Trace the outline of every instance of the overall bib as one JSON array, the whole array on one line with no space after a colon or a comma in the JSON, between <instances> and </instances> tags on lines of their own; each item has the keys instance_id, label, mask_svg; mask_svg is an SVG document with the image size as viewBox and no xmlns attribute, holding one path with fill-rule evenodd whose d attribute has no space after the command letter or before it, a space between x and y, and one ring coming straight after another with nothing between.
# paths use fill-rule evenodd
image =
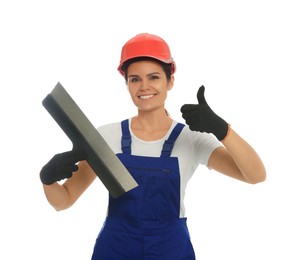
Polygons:
<instances>
[{"instance_id":1,"label":"overall bib","mask_svg":"<svg viewBox=\"0 0 295 260\"><path fill-rule=\"evenodd\" d=\"M177 157L170 157L174 143L181 131L184 125L179 123L174 128L169 137L164 143L160 157L148 157L131 155L131 136L129 130L128 119L121 122L122 130L122 153L117 155L139 185L135 188L116 199L109 196L109 203L108 214L103 227L98 236L94 249L92 260L194 260L195 256L186 223L186 218L179 218L180 206L180 177L178 161Z\"/></svg>"}]
</instances>

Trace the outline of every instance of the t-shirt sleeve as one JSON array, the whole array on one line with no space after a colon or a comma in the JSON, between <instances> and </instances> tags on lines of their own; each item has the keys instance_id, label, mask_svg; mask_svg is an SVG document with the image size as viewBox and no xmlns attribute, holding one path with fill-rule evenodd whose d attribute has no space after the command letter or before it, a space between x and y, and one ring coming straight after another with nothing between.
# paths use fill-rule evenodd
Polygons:
<instances>
[{"instance_id":1,"label":"t-shirt sleeve","mask_svg":"<svg viewBox=\"0 0 295 260\"><path fill-rule=\"evenodd\" d=\"M215 149L221 146L222 146L222 144L215 136L211 134L192 131L186 126L183 130L182 138L184 139L181 141L185 143L185 147L188 149L189 153L192 153L192 159L193 159L195 163L195 168L199 164L204 164L202 165L208 166L208 161L210 157L210 156Z\"/></svg>"},{"instance_id":2,"label":"t-shirt sleeve","mask_svg":"<svg viewBox=\"0 0 295 260\"><path fill-rule=\"evenodd\" d=\"M100 134L108 144L115 154L116 153L120 153L121 151L121 135L122 137L121 124L119 123L113 123L105 125L104 125L97 128L97 129Z\"/></svg>"},{"instance_id":3,"label":"t-shirt sleeve","mask_svg":"<svg viewBox=\"0 0 295 260\"><path fill-rule=\"evenodd\" d=\"M196 153L201 154L202 154L200 162L202 164L208 166L208 161L211 155L214 150L222 145L217 139L216 137L211 134L205 133L201 133L199 142L198 143L195 147L196 147Z\"/></svg>"}]
</instances>

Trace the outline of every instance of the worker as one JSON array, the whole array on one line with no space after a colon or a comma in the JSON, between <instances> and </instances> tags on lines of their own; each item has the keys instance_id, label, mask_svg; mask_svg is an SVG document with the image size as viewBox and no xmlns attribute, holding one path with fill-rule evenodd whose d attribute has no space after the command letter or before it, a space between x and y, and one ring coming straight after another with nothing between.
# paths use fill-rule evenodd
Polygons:
<instances>
[{"instance_id":1,"label":"worker","mask_svg":"<svg viewBox=\"0 0 295 260\"><path fill-rule=\"evenodd\" d=\"M94 244L92 260L116 260L127 259L134 260L145 259L174 260L195 259L195 251L190 238L184 204L185 188L200 164L228 176L247 183L254 184L264 181L266 177L266 172L262 161L254 149L222 118L213 111L205 99L205 86L198 88L196 104L185 104L180 108L185 124L171 118L165 106L167 95L174 85L176 65L166 41L157 35L146 33L141 33L134 36L123 45L118 70L126 84L132 100L137 109L137 114L121 121L104 125L97 129L139 185L116 199L110 196L106 218ZM87 162L85 154L81 151L75 150L57 154L41 169L40 176L48 202L58 211L70 208L97 177ZM184 92L186 86L182 86Z\"/></svg>"}]
</instances>

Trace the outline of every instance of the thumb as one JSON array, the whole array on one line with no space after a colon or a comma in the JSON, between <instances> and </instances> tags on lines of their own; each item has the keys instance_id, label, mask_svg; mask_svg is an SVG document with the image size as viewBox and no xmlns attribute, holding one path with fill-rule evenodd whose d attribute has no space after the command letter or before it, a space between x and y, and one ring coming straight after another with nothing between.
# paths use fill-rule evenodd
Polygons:
<instances>
[{"instance_id":1,"label":"thumb","mask_svg":"<svg viewBox=\"0 0 295 260\"><path fill-rule=\"evenodd\" d=\"M199 103L201 105L207 105L207 103L204 95L205 89L206 88L202 85L199 89L197 93L198 104Z\"/></svg>"}]
</instances>

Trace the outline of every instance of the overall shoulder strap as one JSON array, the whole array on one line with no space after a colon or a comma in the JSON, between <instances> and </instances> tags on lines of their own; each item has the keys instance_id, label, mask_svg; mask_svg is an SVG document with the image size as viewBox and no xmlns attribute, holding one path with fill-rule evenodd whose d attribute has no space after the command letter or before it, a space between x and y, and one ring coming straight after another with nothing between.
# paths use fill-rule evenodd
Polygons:
<instances>
[{"instance_id":1,"label":"overall shoulder strap","mask_svg":"<svg viewBox=\"0 0 295 260\"><path fill-rule=\"evenodd\" d=\"M129 129L129 120L127 119L121 122L122 135L121 142L121 148L123 153L126 153L131 154L131 137Z\"/></svg>"},{"instance_id":2,"label":"overall shoulder strap","mask_svg":"<svg viewBox=\"0 0 295 260\"><path fill-rule=\"evenodd\" d=\"M173 148L175 142L182 130L185 125L180 123L176 123L178 124L175 126L167 140L164 142L161 154L161 157L169 157L171 155Z\"/></svg>"}]
</instances>

